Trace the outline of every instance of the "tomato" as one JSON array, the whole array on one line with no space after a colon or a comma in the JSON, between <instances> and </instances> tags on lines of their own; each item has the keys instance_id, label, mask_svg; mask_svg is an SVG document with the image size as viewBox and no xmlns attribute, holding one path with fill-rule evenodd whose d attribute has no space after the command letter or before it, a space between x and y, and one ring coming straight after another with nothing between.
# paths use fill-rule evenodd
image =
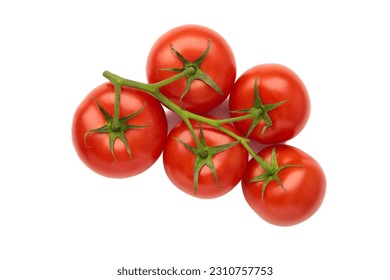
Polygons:
<instances>
[{"instance_id":1,"label":"tomato","mask_svg":"<svg viewBox=\"0 0 390 280\"><path fill-rule=\"evenodd\" d=\"M264 149L257 154L270 163L274 149L278 166L287 166L278 173L282 186L275 180L270 180L264 189L265 180L256 180L264 171L257 162L253 159L249 162L245 173L242 179L242 186L244 197L252 209L262 218L272 224L283 226L289 226L297 224L311 217L319 208L324 198L326 190L326 180L325 175L321 167L316 160L304 152L294 147L283 144L279 144L274 147L270 146Z\"/></svg>"},{"instance_id":2,"label":"tomato","mask_svg":"<svg viewBox=\"0 0 390 280\"><path fill-rule=\"evenodd\" d=\"M166 173L168 177L175 186L187 194L200 198L215 198L224 195L234 188L240 181L245 169L248 159L248 152L233 138L211 126L190 121L199 140L199 142L203 143L203 148L197 149L197 151L190 151L202 146L197 144L186 124L182 121L172 129L168 136L165 148L163 154L163 162ZM237 133L236 129L230 124L226 124L222 126L232 132Z\"/></svg>"},{"instance_id":3,"label":"tomato","mask_svg":"<svg viewBox=\"0 0 390 280\"><path fill-rule=\"evenodd\" d=\"M161 92L178 105L189 111L197 113L204 113L212 109L224 101L228 96L234 84L236 76L236 65L234 55L230 47L223 37L216 32L209 28L197 25L184 25L170 30L164 34L154 43L149 54L146 67L147 79L149 83L155 83L171 77L187 67L192 67L196 64L200 64L199 68L201 72L198 71L188 78L182 78L177 81L165 86L160 89Z\"/></svg>"},{"instance_id":4,"label":"tomato","mask_svg":"<svg viewBox=\"0 0 390 280\"><path fill-rule=\"evenodd\" d=\"M113 143L112 152L110 146L110 137L108 133L104 132L94 132L91 130L103 127L107 130L110 126L107 118L99 108L98 103L108 115L112 117L114 113L115 93L115 87L110 83L105 83L92 90L81 103L74 114L72 129L73 144L77 153L80 158L89 168L98 173L107 177L120 178L132 176L136 175L146 170L155 162L162 152L165 143L167 132L167 122L164 110L157 100L145 93L131 88L122 87L120 97L120 117L131 116L127 121L123 120L123 124L131 127L123 132L124 142L120 137L116 138ZM124 141L128 143L128 150Z\"/></svg>"},{"instance_id":5,"label":"tomato","mask_svg":"<svg viewBox=\"0 0 390 280\"><path fill-rule=\"evenodd\" d=\"M229 108L233 117L245 114L251 112L255 117L233 123L239 131L251 139L264 144L275 144L289 140L296 136L305 126L309 117L310 111L310 102L308 93L306 87L296 73L290 69L282 65L276 64L262 64L254 67L243 73L236 81L229 99Z\"/></svg>"}]
</instances>

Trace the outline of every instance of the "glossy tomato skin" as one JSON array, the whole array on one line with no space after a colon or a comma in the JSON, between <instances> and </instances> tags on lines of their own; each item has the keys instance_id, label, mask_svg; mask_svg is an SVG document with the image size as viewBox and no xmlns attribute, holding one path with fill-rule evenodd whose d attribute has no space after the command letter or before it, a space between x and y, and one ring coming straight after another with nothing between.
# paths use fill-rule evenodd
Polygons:
<instances>
[{"instance_id":1,"label":"glossy tomato skin","mask_svg":"<svg viewBox=\"0 0 390 280\"><path fill-rule=\"evenodd\" d=\"M104 133L89 133L84 141L85 133L90 130L98 128L105 125L106 121L103 115L99 110L94 100L95 98L105 110L113 117L114 111L115 89L111 83L105 83L92 90L81 103L77 109L74 115L72 127L72 137L74 146L77 153L81 160L92 170L104 176L115 178L123 178L136 175L148 169L158 158L162 152L165 143L167 132L167 120L163 109L159 102L152 97L143 92L122 86L121 96L120 117L124 117L137 111L144 106L143 110L136 116L126 122L129 124L145 126L144 128L135 128L127 130L125 133L131 152L132 160L127 152L124 143L119 139L115 140L114 148L115 160L110 150L109 143L109 135Z\"/></svg>"},{"instance_id":2,"label":"glossy tomato skin","mask_svg":"<svg viewBox=\"0 0 390 280\"><path fill-rule=\"evenodd\" d=\"M297 74L287 67L279 64L261 64L249 69L238 78L234 86L229 99L229 107L230 111L236 111L252 107L254 104L254 86L256 78L258 79L258 90L263 104L274 104L285 100L285 103L270 111L268 113L272 121L272 126L263 131L265 124L263 120L259 123L249 136L249 138L263 144L274 144L284 142L291 139L300 133L306 124L310 114L310 99L306 88L304 84ZM234 124L240 132L246 135L252 123L252 119L248 119ZM243 113L233 113L232 116L238 116Z\"/></svg>"},{"instance_id":3,"label":"glossy tomato skin","mask_svg":"<svg viewBox=\"0 0 390 280\"><path fill-rule=\"evenodd\" d=\"M326 180L324 172L318 162L309 155L302 151L294 147L284 144L276 145L276 154L279 166L289 164L300 165L300 167L289 167L279 172L279 176L283 184L285 190L274 180L270 182L266 188L264 195L264 200L262 200L262 190L263 182L255 182L249 183L248 181L262 173L263 169L253 159L249 162L245 173L242 180L242 186L244 197L252 209L262 218L268 222L280 226L291 226L303 222L313 215L319 208L324 198L326 190ZM263 158L269 162L271 157L273 147L269 146L258 153Z\"/></svg>"},{"instance_id":4,"label":"glossy tomato skin","mask_svg":"<svg viewBox=\"0 0 390 280\"><path fill-rule=\"evenodd\" d=\"M176 139L179 139L191 146L196 147L195 141L184 122L180 122L169 133L163 155L163 162L166 173L168 177L175 186L184 192L195 197L208 199L220 197L230 191L240 182L246 167L248 159L248 152L239 144L217 154L213 157L213 161L219 181L219 187L210 169L205 165L201 170L199 176L199 182L196 195L194 191L194 166L195 156L181 143ZM207 146L216 146L228 143L235 142L233 138L206 124L202 124L203 133ZM200 135L198 123L191 121L192 124L198 136ZM235 133L239 132L231 125L227 123L224 127Z\"/></svg>"},{"instance_id":5,"label":"glossy tomato skin","mask_svg":"<svg viewBox=\"0 0 390 280\"><path fill-rule=\"evenodd\" d=\"M173 52L170 47L172 45L183 57L192 62L198 59L206 50L210 39L212 40L210 49L200 68L207 75L217 84L223 93L223 95L218 94L216 91L202 81L198 80L194 80L189 91L181 101L180 98L186 87L186 79L183 78L171 84L161 88L161 92L178 105L189 111L197 113L205 113L212 109L224 101L228 96L233 86L236 76L236 64L234 55L230 47L223 37L212 29L197 25L184 25L172 29L165 33L154 43L148 57L146 68L147 78L149 83L154 83L168 78L178 73L170 71L162 70L168 68L183 68L183 64Z\"/></svg>"}]
</instances>

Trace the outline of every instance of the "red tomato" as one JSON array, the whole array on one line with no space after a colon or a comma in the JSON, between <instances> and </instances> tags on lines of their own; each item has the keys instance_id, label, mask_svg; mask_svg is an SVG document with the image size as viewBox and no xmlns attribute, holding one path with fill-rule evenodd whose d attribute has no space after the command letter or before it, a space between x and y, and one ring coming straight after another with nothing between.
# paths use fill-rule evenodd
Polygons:
<instances>
[{"instance_id":1,"label":"red tomato","mask_svg":"<svg viewBox=\"0 0 390 280\"><path fill-rule=\"evenodd\" d=\"M254 178L265 172L253 158L249 163L247 169L242 179L242 187L245 199L253 210L262 218L272 224L283 226L289 226L297 224L311 217L319 208L324 198L326 187L326 179L323 171L319 164L310 156L297 148L287 145L281 144L275 146L276 156L277 162L279 166L292 164L298 166L287 167L279 172L279 177L282 183L283 187L275 180L271 180L265 188L264 196L262 195L263 181L249 182ZM271 160L273 147L270 146L257 153L269 163Z\"/></svg>"},{"instance_id":2,"label":"red tomato","mask_svg":"<svg viewBox=\"0 0 390 280\"><path fill-rule=\"evenodd\" d=\"M168 136L165 148L163 154L163 162L166 173L174 185L184 192L193 196L200 198L215 198L224 195L235 187L239 182L245 170L248 158L248 154L246 150L231 137L210 126L205 124L201 124L202 132L197 122L191 121L199 140L203 138L207 147L207 151L204 155L205 161L209 163L202 166L197 177L194 171L195 163L203 159L195 156L186 145L196 148L198 147L193 137L185 123L181 122L171 130ZM231 144L231 147L213 155L213 148ZM228 123L223 126L233 132L237 133L234 127ZM218 179L218 184L209 162L211 161ZM194 184L194 179L198 177L198 185Z\"/></svg>"},{"instance_id":3,"label":"red tomato","mask_svg":"<svg viewBox=\"0 0 390 280\"><path fill-rule=\"evenodd\" d=\"M120 118L135 113L135 116L126 121L126 125L141 126L128 129L124 133L130 149L130 155L124 143L119 137L115 140L113 148L113 155L110 148L109 134L105 133L91 132L86 135L88 131L107 125L107 121L104 115L99 109L95 100L99 103L102 108L112 117L114 113L115 93L114 86L110 83L105 83L92 91L82 102L77 109L74 115L72 130L73 143L77 153L82 161L92 170L104 176L118 178L133 176L142 172L148 168L155 162L162 152L164 146L167 133L167 122L164 110L158 101L146 93L129 88L123 86L121 91Z\"/></svg>"},{"instance_id":4,"label":"red tomato","mask_svg":"<svg viewBox=\"0 0 390 280\"><path fill-rule=\"evenodd\" d=\"M249 136L249 138L264 144L273 144L283 142L293 138L303 129L307 122L310 112L310 102L308 93L305 86L301 80L293 71L286 67L278 64L263 64L254 67L243 73L236 81L229 99L229 107L231 115L235 117L247 113L242 111L251 111L257 113L258 122L253 118L237 122L234 124L240 132L246 135L250 132L251 126L255 125ZM257 89L259 99L257 105L255 105L255 95ZM257 81L257 87L254 86ZM261 103L263 107L259 108Z\"/></svg>"},{"instance_id":5,"label":"red tomato","mask_svg":"<svg viewBox=\"0 0 390 280\"><path fill-rule=\"evenodd\" d=\"M216 32L206 27L195 25L184 25L173 29L162 35L154 44L149 54L146 68L147 78L149 83L155 83L168 78L176 74L186 67L183 62L174 51L175 50L188 62L186 66L193 66L200 59L207 49L210 43L210 48L204 59L200 64L200 69L204 75L199 76L199 72L194 74L192 83L185 78L179 80L161 88L161 92L178 105L192 112L199 113L203 113L212 109L225 100L231 91L236 77L236 65L234 55L228 43ZM220 93L207 83L209 77L220 88ZM184 96L188 82L191 86L189 90ZM194 76L198 74L198 79Z\"/></svg>"}]
</instances>

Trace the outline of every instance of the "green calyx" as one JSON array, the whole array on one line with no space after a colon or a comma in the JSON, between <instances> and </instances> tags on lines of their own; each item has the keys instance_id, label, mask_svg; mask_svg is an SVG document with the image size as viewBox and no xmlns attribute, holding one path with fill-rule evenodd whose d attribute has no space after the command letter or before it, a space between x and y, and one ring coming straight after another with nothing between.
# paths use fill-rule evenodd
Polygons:
<instances>
[{"instance_id":1,"label":"green calyx","mask_svg":"<svg viewBox=\"0 0 390 280\"><path fill-rule=\"evenodd\" d=\"M172 45L170 47L172 51L178 58L183 64L183 68L165 68L160 70L165 70L180 73L190 68L194 69L193 73L186 76L187 81L185 91L181 94L180 98L181 102L186 95L189 91L191 87L191 85L194 80L201 80L215 90L218 94L223 95L222 91L216 83L206 74L199 68L206 57L210 49L212 40L209 38L208 46L204 52L199 58L192 62L183 57L183 55L178 52Z\"/></svg>"},{"instance_id":2,"label":"green calyx","mask_svg":"<svg viewBox=\"0 0 390 280\"><path fill-rule=\"evenodd\" d=\"M141 108L135 112L117 120L109 114L107 112L99 103L95 98L94 100L99 110L105 118L106 124L101 127L87 131L84 136L84 142L86 146L87 138L90 133L104 133L109 135L109 144L111 153L115 161L116 159L114 151L114 144L117 139L120 139L124 143L127 152L131 160L133 160L129 144L124 133L130 129L134 129L145 128L150 124L142 125L138 125L128 124L127 122L139 114L144 108L145 103Z\"/></svg>"},{"instance_id":3,"label":"green calyx","mask_svg":"<svg viewBox=\"0 0 390 280\"><path fill-rule=\"evenodd\" d=\"M247 133L246 138L250 135L254 129L260 122L262 120L264 121L265 125L262 130L262 134L264 134L267 128L272 127L273 123L268 113L269 111L273 110L278 107L285 103L288 100L284 100L276 103L270 104L263 104L262 100L261 100L259 91L258 86L258 80L256 77L254 85L254 103L253 107L232 111L230 112L237 113L246 113L252 115L253 117L252 123Z\"/></svg>"},{"instance_id":4,"label":"green calyx","mask_svg":"<svg viewBox=\"0 0 390 280\"><path fill-rule=\"evenodd\" d=\"M197 140L197 147L191 146L179 139L175 139L178 141L186 148L196 156L195 160L193 174L194 188L194 192L195 196L197 192L199 178L199 174L202 168L206 165L211 171L215 179L217 186L220 187L217 173L214 165L213 158L215 155L228 149L238 144L239 141L232 142L217 146L207 146L204 136L202 127L199 122L199 128L200 136Z\"/></svg>"},{"instance_id":5,"label":"green calyx","mask_svg":"<svg viewBox=\"0 0 390 280\"><path fill-rule=\"evenodd\" d=\"M273 147L271 157L271 161L267 166L267 170L263 173L253 178L246 183L260 182L264 182L262 186L262 191L261 189L262 195L262 200L264 203L264 197L266 189L268 185L271 181L276 181L280 187L284 190L286 190L285 189L281 180L279 176L279 173L283 170L287 168L300 168L303 166L294 164L288 164L280 166L279 166L276 155L276 149L277 148Z\"/></svg>"}]
</instances>

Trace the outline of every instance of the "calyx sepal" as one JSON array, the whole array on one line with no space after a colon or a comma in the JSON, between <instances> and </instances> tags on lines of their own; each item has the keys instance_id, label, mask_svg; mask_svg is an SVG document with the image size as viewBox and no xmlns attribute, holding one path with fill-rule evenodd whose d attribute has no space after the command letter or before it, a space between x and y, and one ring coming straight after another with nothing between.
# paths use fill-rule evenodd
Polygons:
<instances>
[{"instance_id":1,"label":"calyx sepal","mask_svg":"<svg viewBox=\"0 0 390 280\"><path fill-rule=\"evenodd\" d=\"M249 137L249 136L257 125L259 124L261 120L264 120L265 125L262 130L262 134L264 134L267 128L272 127L273 123L268 113L269 111L273 110L278 107L285 103L288 100L283 100L279 102L270 104L264 104L260 97L258 86L258 78L256 78L254 85L254 103L253 107L238 110L234 110L230 112L237 113L246 113L252 115L253 117L252 123L245 137Z\"/></svg>"},{"instance_id":2,"label":"calyx sepal","mask_svg":"<svg viewBox=\"0 0 390 280\"><path fill-rule=\"evenodd\" d=\"M268 185L271 181L276 181L281 188L286 191L284 187L283 183L279 176L279 173L283 170L287 168L299 168L303 167L302 165L294 164L287 164L280 166L279 165L277 159L275 145L272 150L271 157L271 161L269 164L268 162L267 171L253 178L246 183L260 182L264 182L262 186L261 192L262 202L264 202L264 197L266 189Z\"/></svg>"},{"instance_id":3,"label":"calyx sepal","mask_svg":"<svg viewBox=\"0 0 390 280\"><path fill-rule=\"evenodd\" d=\"M180 102L184 98L189 91L191 87L192 82L195 80L201 80L212 88L220 95L224 94L217 84L213 81L211 77L210 77L199 68L206 57L211 47L212 39L209 39L207 48L204 52L199 58L192 62L187 60L184 56L175 49L173 45L169 45L172 51L178 58L183 64L183 68L164 68L160 70L165 70L180 73L184 71L189 68L193 68L194 72L186 76L187 81L185 90L180 97Z\"/></svg>"},{"instance_id":4,"label":"calyx sepal","mask_svg":"<svg viewBox=\"0 0 390 280\"><path fill-rule=\"evenodd\" d=\"M199 174L203 167L206 166L211 170L215 179L217 186L220 187L218 176L213 161L213 157L217 154L226 150L240 143L237 141L224 144L217 146L208 146L205 140L202 127L199 122L199 132L200 136L197 142L197 147L190 146L190 145L179 139L175 138L175 140L179 141L182 145L195 155L194 170L193 169L194 191L195 196L198 188Z\"/></svg>"},{"instance_id":5,"label":"calyx sepal","mask_svg":"<svg viewBox=\"0 0 390 280\"><path fill-rule=\"evenodd\" d=\"M116 159L114 148L114 144L117 139L120 139L124 144L131 161L133 159L129 143L124 133L130 129L136 129L143 128L147 127L150 123L144 125L140 125L128 124L127 122L142 112L146 104L144 103L142 107L135 112L119 119L119 126L114 127L114 119L100 104L97 99L93 98L99 110L104 117L106 122L106 124L98 128L89 130L85 133L84 138L84 142L87 147L87 138L89 134L94 133L102 133L109 134L109 144L111 153L115 163Z\"/></svg>"}]
</instances>

